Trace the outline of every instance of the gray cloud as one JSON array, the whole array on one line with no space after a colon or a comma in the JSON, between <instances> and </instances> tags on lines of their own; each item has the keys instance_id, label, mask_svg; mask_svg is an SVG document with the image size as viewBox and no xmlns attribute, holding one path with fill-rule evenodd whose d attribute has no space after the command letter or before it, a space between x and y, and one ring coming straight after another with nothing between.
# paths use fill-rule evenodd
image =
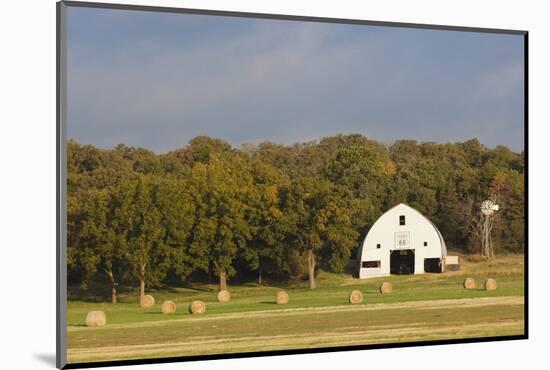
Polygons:
<instances>
[{"instance_id":1,"label":"gray cloud","mask_svg":"<svg viewBox=\"0 0 550 370\"><path fill-rule=\"evenodd\" d=\"M481 71L470 71L459 64L449 66L446 61L424 65L426 51L404 43L397 30L356 35L344 26L303 22L258 21L250 31L229 37L191 44L175 43L160 46L147 39L137 39L125 46L94 58L87 45L75 44L69 51L69 136L81 142L110 148L119 143L145 147L161 152L184 146L189 139L200 134L223 138L234 145L269 140L286 144L344 132L357 132L388 142L402 138L445 142L463 140L476 136L487 145L505 144L516 150L522 150L523 120L523 65L515 60L486 63ZM433 60L445 50L433 50Z\"/></svg>"}]
</instances>

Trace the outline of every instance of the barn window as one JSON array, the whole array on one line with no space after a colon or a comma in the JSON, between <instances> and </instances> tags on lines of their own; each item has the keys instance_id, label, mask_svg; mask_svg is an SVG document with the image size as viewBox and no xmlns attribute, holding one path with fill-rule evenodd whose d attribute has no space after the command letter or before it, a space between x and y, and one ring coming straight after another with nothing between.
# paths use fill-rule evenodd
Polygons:
<instances>
[{"instance_id":1,"label":"barn window","mask_svg":"<svg viewBox=\"0 0 550 370\"><path fill-rule=\"evenodd\" d=\"M381 248L381 244L376 244L376 248L379 249Z\"/></svg>"},{"instance_id":2,"label":"barn window","mask_svg":"<svg viewBox=\"0 0 550 370\"><path fill-rule=\"evenodd\" d=\"M405 217L404 215L400 215L399 218L399 223L400 225L404 225L406 224L405 221Z\"/></svg>"},{"instance_id":3,"label":"barn window","mask_svg":"<svg viewBox=\"0 0 550 370\"><path fill-rule=\"evenodd\" d=\"M362 267L365 268L379 268L380 266L380 261L363 261L362 263Z\"/></svg>"},{"instance_id":4,"label":"barn window","mask_svg":"<svg viewBox=\"0 0 550 370\"><path fill-rule=\"evenodd\" d=\"M428 242L426 241L424 241L424 245L425 247L428 246Z\"/></svg>"}]
</instances>

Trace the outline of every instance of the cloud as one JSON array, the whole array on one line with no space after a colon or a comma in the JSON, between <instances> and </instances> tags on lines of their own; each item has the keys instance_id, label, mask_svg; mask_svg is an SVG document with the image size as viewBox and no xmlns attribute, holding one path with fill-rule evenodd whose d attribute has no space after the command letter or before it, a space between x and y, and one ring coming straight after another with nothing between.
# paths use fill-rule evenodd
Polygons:
<instances>
[{"instance_id":1,"label":"cloud","mask_svg":"<svg viewBox=\"0 0 550 370\"><path fill-rule=\"evenodd\" d=\"M497 66L493 69L482 75L478 82L477 90L474 95L478 99L482 99L489 96L500 99L504 98L515 97L518 92L523 92L524 81L523 70L523 63L519 63L510 63Z\"/></svg>"},{"instance_id":2,"label":"cloud","mask_svg":"<svg viewBox=\"0 0 550 370\"><path fill-rule=\"evenodd\" d=\"M406 138L443 141L467 139L476 136L491 146L493 137L483 131L503 124L512 125L515 131L522 130L521 122L511 122L496 109L504 102L509 106L508 116L516 117L521 110L516 101L520 95L521 73L516 64L492 63L489 72L472 72L458 66L434 63L418 43L410 42L410 31L303 22L259 20L245 20L248 27L227 27L231 32L203 35L209 28L199 22L185 29L194 37L160 41L154 30L163 26L151 23L151 33L119 40L116 48L109 47L108 40L96 44L74 40L69 46L69 135L82 142L110 148L119 143L145 147L161 152L184 146L189 139L200 134L220 137L236 145L246 142L256 143L266 140L290 143L342 132L359 132L384 141ZM432 39L418 39L430 46L439 42L432 52L435 57L444 51L445 42ZM522 145L503 135L499 140L517 149ZM123 24L132 24L126 17Z\"/></svg>"}]
</instances>

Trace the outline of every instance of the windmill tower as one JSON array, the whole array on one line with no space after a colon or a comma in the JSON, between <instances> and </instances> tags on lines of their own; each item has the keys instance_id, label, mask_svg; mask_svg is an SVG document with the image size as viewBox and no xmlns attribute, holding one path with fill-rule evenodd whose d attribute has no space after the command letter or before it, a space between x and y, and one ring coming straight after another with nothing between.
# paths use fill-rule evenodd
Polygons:
<instances>
[{"instance_id":1,"label":"windmill tower","mask_svg":"<svg viewBox=\"0 0 550 370\"><path fill-rule=\"evenodd\" d=\"M481 257L493 257L494 253L491 236L491 232L494 222L494 218L495 214L499 209L499 205L490 200L486 200L481 203L480 207L480 211L482 219L481 229L482 227L482 234Z\"/></svg>"}]
</instances>

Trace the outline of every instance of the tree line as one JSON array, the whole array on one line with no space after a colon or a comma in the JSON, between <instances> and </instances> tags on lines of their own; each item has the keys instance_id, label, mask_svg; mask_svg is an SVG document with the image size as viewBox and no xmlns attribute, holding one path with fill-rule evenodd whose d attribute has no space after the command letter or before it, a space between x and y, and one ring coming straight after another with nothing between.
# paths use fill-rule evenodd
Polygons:
<instances>
[{"instance_id":1,"label":"tree line","mask_svg":"<svg viewBox=\"0 0 550 370\"><path fill-rule=\"evenodd\" d=\"M356 252L367 231L380 215L401 201L419 210L437 225L450 248L467 253L478 253L480 244L479 202L491 198L501 205L493 227L493 239L497 252L524 252L524 155L502 146L487 148L474 139L461 143L443 144L403 140L387 145L357 134L326 137L318 141L288 145L267 142L235 148L223 140L202 136L194 137L185 147L163 154L121 144L110 151L70 140L67 144L68 185L67 221L68 281L84 290L90 289L95 281L109 281L111 288L112 302L116 302L118 285L122 282L139 284L141 296L147 287L156 287L171 283L184 283L196 275L211 274L219 279L220 289L225 289L229 278L241 278L255 275L260 285L263 279L297 280L307 276L311 288L316 287L315 273L319 268L341 273Z\"/></svg>"}]
</instances>

